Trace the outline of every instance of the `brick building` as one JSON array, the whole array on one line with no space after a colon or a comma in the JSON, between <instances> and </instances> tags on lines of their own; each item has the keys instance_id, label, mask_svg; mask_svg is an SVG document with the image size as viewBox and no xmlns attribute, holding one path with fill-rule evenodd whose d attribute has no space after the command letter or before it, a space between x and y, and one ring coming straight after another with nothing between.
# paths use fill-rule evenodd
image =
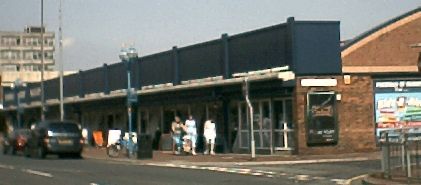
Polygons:
<instances>
[{"instance_id":1,"label":"brick building","mask_svg":"<svg viewBox=\"0 0 421 185\"><path fill-rule=\"evenodd\" d=\"M329 153L361 152L365 151L376 150L376 144L380 131L390 129L406 127L415 128L421 128L421 120L418 113L421 109L421 97L420 56L421 49L417 46L421 41L421 8L417 8L390 20L342 44L341 56L342 60L342 75L327 77L317 76L313 78L331 78L337 80L337 85L330 87L302 87L297 79L295 99L297 108L296 119L297 125L302 127L297 129L299 137L297 148L299 153L319 154L328 152ZM338 141L335 145L320 147L310 147L304 138L308 138L308 121L305 113L298 111L305 110L308 102L307 96L309 92L316 92L319 91L332 91L340 95L337 106L338 135ZM406 110L400 116L396 115L399 108L397 101L401 97Z\"/></svg>"},{"instance_id":2,"label":"brick building","mask_svg":"<svg viewBox=\"0 0 421 185\"><path fill-rule=\"evenodd\" d=\"M367 106L363 112L352 109L356 114L349 115L348 122L358 128L362 125L366 125L365 130L353 137L358 138L366 138L359 145L363 146L367 144L372 145L378 136L380 131L389 129L405 127L416 128L421 128L421 120L418 116L421 104L420 87L421 87L420 68L420 55L421 49L413 46L421 42L421 8L417 8L384 23L362 34L344 45L341 53L342 59L342 73L351 77L351 84L358 83L367 85L361 85L360 88L365 88L367 91L360 91L360 95L358 99L352 100L357 104L363 104ZM403 106L406 109L400 115L396 115ZM359 118L362 112L364 116L362 123ZM398 99L406 100L400 106ZM358 78L361 82L353 80Z\"/></svg>"}]
</instances>

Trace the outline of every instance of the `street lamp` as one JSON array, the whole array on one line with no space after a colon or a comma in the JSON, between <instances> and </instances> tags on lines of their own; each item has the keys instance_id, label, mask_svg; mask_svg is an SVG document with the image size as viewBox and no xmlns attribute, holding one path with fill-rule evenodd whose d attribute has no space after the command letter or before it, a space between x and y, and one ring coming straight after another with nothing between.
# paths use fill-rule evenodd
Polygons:
<instances>
[{"instance_id":1,"label":"street lamp","mask_svg":"<svg viewBox=\"0 0 421 185\"><path fill-rule=\"evenodd\" d=\"M40 47L41 51L41 81L40 85L41 91L41 120L45 120L45 114L46 110L45 105L44 84L44 72L45 68L44 59L44 30L45 32L44 24L44 2L45 1L41 0L41 31L40 33L41 43Z\"/></svg>"},{"instance_id":2,"label":"street lamp","mask_svg":"<svg viewBox=\"0 0 421 185\"><path fill-rule=\"evenodd\" d=\"M26 87L26 83L23 83L20 79L16 79L12 84L11 87L14 91L16 96L16 101L17 107L16 111L17 121L17 126L18 128L22 128L21 121L21 116L20 116L23 111L23 110L20 106L20 90L22 87Z\"/></svg>"},{"instance_id":3,"label":"street lamp","mask_svg":"<svg viewBox=\"0 0 421 185\"><path fill-rule=\"evenodd\" d=\"M131 66L132 60L133 60L137 59L138 55L138 54L135 48L131 47L129 48L122 48L119 55L120 59L126 64L127 78L127 102L128 124L129 129L128 133L129 135L128 142L128 146L133 146L131 145L135 143L131 143L132 141L132 103L136 103L137 101L137 95L134 89L132 89L131 84ZM134 152L132 151L134 147L128 147L128 158Z\"/></svg>"}]
</instances>

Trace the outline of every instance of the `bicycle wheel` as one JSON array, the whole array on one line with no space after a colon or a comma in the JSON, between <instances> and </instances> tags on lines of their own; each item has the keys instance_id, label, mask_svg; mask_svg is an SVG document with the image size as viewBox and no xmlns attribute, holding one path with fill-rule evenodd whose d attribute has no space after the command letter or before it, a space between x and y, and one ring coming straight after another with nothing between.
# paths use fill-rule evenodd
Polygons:
<instances>
[{"instance_id":1,"label":"bicycle wheel","mask_svg":"<svg viewBox=\"0 0 421 185\"><path fill-rule=\"evenodd\" d=\"M113 144L108 147L107 148L107 155L110 157L114 157L112 158L117 157L118 157L120 153L120 150L117 145Z\"/></svg>"},{"instance_id":2,"label":"bicycle wheel","mask_svg":"<svg viewBox=\"0 0 421 185\"><path fill-rule=\"evenodd\" d=\"M131 153L130 151L127 147L126 150L126 154L128 158L133 158L131 159L137 158L137 147L133 146Z\"/></svg>"}]
</instances>

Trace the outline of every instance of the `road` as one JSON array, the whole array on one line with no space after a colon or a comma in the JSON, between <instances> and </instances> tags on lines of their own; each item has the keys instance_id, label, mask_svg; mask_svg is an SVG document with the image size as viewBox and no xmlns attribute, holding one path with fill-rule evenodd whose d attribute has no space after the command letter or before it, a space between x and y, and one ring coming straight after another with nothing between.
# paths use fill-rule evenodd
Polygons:
<instances>
[{"instance_id":1,"label":"road","mask_svg":"<svg viewBox=\"0 0 421 185\"><path fill-rule=\"evenodd\" d=\"M20 156L0 155L0 185L12 185L16 184L43 185L53 184L70 185L91 185L148 184L152 185L157 184L203 185L208 184L216 184L220 185L229 184L253 185L274 184L336 184L335 179L342 179L351 177L353 175L362 173L379 168L376 161L366 162L355 162L328 164L309 164L250 167L265 170L275 169L278 171L284 171L285 175L278 176L270 178L209 171L210 170L198 170L174 168L147 166L122 162L109 161L90 159L59 159L51 155L46 159L30 159ZM354 171L359 169L365 169L365 171Z\"/></svg>"},{"instance_id":2,"label":"road","mask_svg":"<svg viewBox=\"0 0 421 185\"><path fill-rule=\"evenodd\" d=\"M69 185L92 185L97 184L101 185L140 184L146 184L150 185L161 184L189 185L204 184L216 184L220 185L227 184L279 184L278 179L266 178L258 178L249 176L230 174L218 173L206 171L156 167L148 166L132 165L120 163L86 159L59 159L52 157L43 160L33 159L29 159L19 156L8 156L0 155L0 184L11 185L19 184L42 185L54 184Z\"/></svg>"}]
</instances>

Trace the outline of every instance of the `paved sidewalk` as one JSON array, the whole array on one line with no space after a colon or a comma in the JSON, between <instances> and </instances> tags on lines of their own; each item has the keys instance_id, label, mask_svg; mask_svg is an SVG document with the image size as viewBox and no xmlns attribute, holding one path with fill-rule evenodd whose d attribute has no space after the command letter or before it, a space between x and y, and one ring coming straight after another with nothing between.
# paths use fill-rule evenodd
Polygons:
<instances>
[{"instance_id":1,"label":"paved sidewalk","mask_svg":"<svg viewBox=\"0 0 421 185\"><path fill-rule=\"evenodd\" d=\"M123 158L109 158L106 154L105 148L86 148L83 154L85 158L105 160L109 163L129 163L133 165L141 165L156 166L170 168L178 168L198 170L204 170L216 172L231 173L269 178L281 178L303 183L310 182L316 182L324 184L360 184L358 179L352 176L358 176L374 169L367 169L361 164L378 164L379 156L379 152L346 154L336 155L316 155L296 156L298 155L284 156L258 155L255 160L250 160L250 155L244 154L219 154L212 156L199 154L196 156L187 155L183 156L175 156L170 152L154 151L153 159L141 160ZM344 163L354 163L352 166ZM339 175L335 173L342 173L346 175Z\"/></svg>"},{"instance_id":2,"label":"paved sidewalk","mask_svg":"<svg viewBox=\"0 0 421 185\"><path fill-rule=\"evenodd\" d=\"M154 151L153 155L153 159L142 160L130 159L142 163L161 163L184 164L207 165L229 165L227 166L236 165L240 166L243 165L266 165L289 164L304 164L315 163L338 162L358 161L375 160L381 159L380 158L379 152L363 153L338 154L334 155L286 155L282 156L276 155L257 155L255 160L251 160L250 154L216 154L215 156L199 154L195 156L189 155L174 155L170 152L166 151ZM123 161L130 161L129 159L123 158L111 158L106 155L106 148L98 148L88 147L84 149L83 155L85 158L114 160Z\"/></svg>"}]
</instances>

